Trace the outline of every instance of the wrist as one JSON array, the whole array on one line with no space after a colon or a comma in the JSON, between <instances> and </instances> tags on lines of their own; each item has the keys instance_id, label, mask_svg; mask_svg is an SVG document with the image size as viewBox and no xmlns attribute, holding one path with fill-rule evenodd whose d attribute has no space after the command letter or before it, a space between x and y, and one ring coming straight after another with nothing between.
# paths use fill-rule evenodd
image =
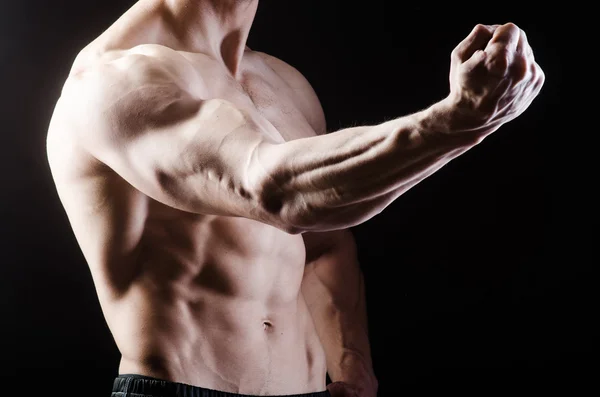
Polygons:
<instances>
[{"instance_id":1,"label":"wrist","mask_svg":"<svg viewBox=\"0 0 600 397\"><path fill-rule=\"evenodd\" d=\"M465 106L457 96L452 94L426 109L416 114L417 127L421 133L423 140L432 142L436 145L441 145L458 148L469 148L480 142L489 132L485 127L485 122L475 120L465 108Z\"/></svg>"},{"instance_id":2,"label":"wrist","mask_svg":"<svg viewBox=\"0 0 600 397\"><path fill-rule=\"evenodd\" d=\"M483 138L499 128L500 124L490 122L490 116L489 112L482 112L473 102L468 100L457 94L452 93L438 103L439 107L444 111L447 116L449 134L462 137L475 143L479 143Z\"/></svg>"},{"instance_id":3,"label":"wrist","mask_svg":"<svg viewBox=\"0 0 600 397\"><path fill-rule=\"evenodd\" d=\"M466 133L455 100L449 96L414 115L415 127L424 143L428 143L437 146L447 146L450 148L458 148L472 145L470 134Z\"/></svg>"},{"instance_id":4,"label":"wrist","mask_svg":"<svg viewBox=\"0 0 600 397\"><path fill-rule=\"evenodd\" d=\"M337 365L333 369L329 371L329 376L333 382L343 382L354 386L360 389L363 389L371 391L377 391L378 387L378 382L371 364L370 360L367 359L355 352L345 352Z\"/></svg>"}]
</instances>

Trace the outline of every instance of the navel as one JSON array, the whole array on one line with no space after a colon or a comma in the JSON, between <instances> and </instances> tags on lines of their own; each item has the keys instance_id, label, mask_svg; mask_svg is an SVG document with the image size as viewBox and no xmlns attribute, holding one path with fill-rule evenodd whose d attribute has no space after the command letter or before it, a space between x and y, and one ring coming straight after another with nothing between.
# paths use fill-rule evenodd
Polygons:
<instances>
[{"instance_id":1,"label":"navel","mask_svg":"<svg viewBox=\"0 0 600 397\"><path fill-rule=\"evenodd\" d=\"M272 331L273 329L273 324L271 322L267 321L263 321L263 329L266 331Z\"/></svg>"}]
</instances>

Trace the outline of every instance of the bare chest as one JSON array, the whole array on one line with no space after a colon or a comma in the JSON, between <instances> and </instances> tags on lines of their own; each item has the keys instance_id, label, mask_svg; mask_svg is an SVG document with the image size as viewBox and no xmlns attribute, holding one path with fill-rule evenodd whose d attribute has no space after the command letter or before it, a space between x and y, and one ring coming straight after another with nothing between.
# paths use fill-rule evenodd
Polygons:
<instances>
[{"instance_id":1,"label":"bare chest","mask_svg":"<svg viewBox=\"0 0 600 397\"><path fill-rule=\"evenodd\" d=\"M203 74L203 81L212 97L228 100L241 108L253 117L279 142L289 141L317 135L309 121L310 117L302 107L301 93L292 89L276 70L272 69L261 57L248 51L247 59L243 61L237 78L233 78L219 63L206 60L204 56L185 55L190 61Z\"/></svg>"},{"instance_id":2,"label":"bare chest","mask_svg":"<svg viewBox=\"0 0 600 397\"><path fill-rule=\"evenodd\" d=\"M69 173L69 189L60 189L80 240L88 252L97 251L97 247L105 247L107 242L95 240L92 235L105 235L101 232L89 234L91 218L102 218L107 229L131 231L129 238L110 241L112 252L123 252L125 248L112 245L143 247L143 255L136 254L138 277L149 280L150 285L173 285L186 286L187 293L198 293L216 288L219 294L233 296L246 296L254 299L260 296L283 297L287 291L297 291L303 273L305 248L301 236L291 236L270 226L247 219L219 217L185 213L155 201L132 188L117 175L102 167L102 177L89 177L98 174L97 165L90 164L85 170L74 173L72 166L58 167ZM295 91L278 74L255 55L250 55L235 79L220 65L202 55L185 53L186 57L201 80L189 79L190 91L194 91L194 84L203 84L213 98L225 99L245 110L272 135L275 141L284 142L316 135ZM103 258L100 267L109 280L123 279L123 257ZM73 156L59 156L65 159L65 164L85 164L73 148ZM81 207L92 201L103 203L101 211L81 211ZM150 46L140 51L153 50ZM127 278L137 277L130 274Z\"/></svg>"},{"instance_id":3,"label":"bare chest","mask_svg":"<svg viewBox=\"0 0 600 397\"><path fill-rule=\"evenodd\" d=\"M153 201L149 208L149 222L147 222L146 241L152 241L152 247L168 247L169 253L177 252L177 264L164 260L152 264L152 273L162 280L176 280L189 279L194 287L187 290L201 293L218 288L218 294L252 298L278 297L285 301L295 298L303 273L305 249L302 237L289 235L272 227L249 219L185 214ZM224 72L222 67L200 57L186 55L192 64L202 70L203 82L213 97L228 100L243 109L265 127L276 141L283 142L317 135L298 105L295 91L272 69L252 56L244 65L237 80ZM154 234L158 229L164 232Z\"/></svg>"}]
</instances>

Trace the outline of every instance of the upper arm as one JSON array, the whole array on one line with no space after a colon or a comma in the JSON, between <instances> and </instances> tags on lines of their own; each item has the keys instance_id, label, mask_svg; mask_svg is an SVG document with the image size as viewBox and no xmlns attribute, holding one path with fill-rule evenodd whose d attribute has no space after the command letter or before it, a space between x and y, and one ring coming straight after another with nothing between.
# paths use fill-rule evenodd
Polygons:
<instances>
[{"instance_id":1,"label":"upper arm","mask_svg":"<svg viewBox=\"0 0 600 397\"><path fill-rule=\"evenodd\" d=\"M353 308L359 298L363 280L362 273L358 259L356 243L352 233L349 229L343 229L327 232L310 232L302 234L305 243L307 256L302 285L303 295L309 307L322 299L324 293L338 307L349 306Z\"/></svg>"},{"instance_id":2,"label":"upper arm","mask_svg":"<svg viewBox=\"0 0 600 397\"><path fill-rule=\"evenodd\" d=\"M284 229L285 225L265 211L257 194L260 175L254 165L253 154L259 144L269 139L247 113L230 102L203 96L201 80L192 83L184 76L190 71L171 62L144 55L133 54L99 66L79 76L63 94L61 107L71 120L77 143L94 157L108 166L133 186L153 199L180 210L196 213L252 218Z\"/></svg>"},{"instance_id":3,"label":"upper arm","mask_svg":"<svg viewBox=\"0 0 600 397\"><path fill-rule=\"evenodd\" d=\"M333 254L338 257L343 256L346 261L356 257L357 251L355 239L350 229L341 229L337 230L324 232L306 232L302 234L305 246L306 254L306 264L313 263L324 256Z\"/></svg>"}]
</instances>

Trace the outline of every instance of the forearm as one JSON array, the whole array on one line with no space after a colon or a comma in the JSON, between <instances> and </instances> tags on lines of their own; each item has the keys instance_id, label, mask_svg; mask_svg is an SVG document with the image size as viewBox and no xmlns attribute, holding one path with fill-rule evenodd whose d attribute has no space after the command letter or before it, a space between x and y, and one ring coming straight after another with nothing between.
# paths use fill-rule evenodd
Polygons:
<instances>
[{"instance_id":1,"label":"forearm","mask_svg":"<svg viewBox=\"0 0 600 397\"><path fill-rule=\"evenodd\" d=\"M356 255L356 248L353 242L334 247L306 267L302 287L302 294L312 316L317 333L326 353L327 368L330 378L335 382L339 381L349 383L373 393L377 390L377 382L373 369L369 339L364 279Z\"/></svg>"},{"instance_id":2,"label":"forearm","mask_svg":"<svg viewBox=\"0 0 600 397\"><path fill-rule=\"evenodd\" d=\"M257 151L257 159L267 177L262 186L263 203L268 210L276 213L299 230L310 231L325 231L352 227L369 219L380 212L400 195L448 162L473 146L476 142L451 133L451 122L447 105L443 101L423 111L375 126L349 128L325 135L292 141L277 145L263 145Z\"/></svg>"},{"instance_id":3,"label":"forearm","mask_svg":"<svg viewBox=\"0 0 600 397\"><path fill-rule=\"evenodd\" d=\"M316 325L320 339L326 352L328 374L332 381L341 381L354 384L368 385L373 384L376 378L373 369L369 339L366 307L364 295L364 285L361 285L361 292L353 307L329 301L312 307L311 311L316 319Z\"/></svg>"},{"instance_id":4,"label":"forearm","mask_svg":"<svg viewBox=\"0 0 600 397\"><path fill-rule=\"evenodd\" d=\"M359 203L338 208L327 216L320 219L319 225L316 229L319 231L326 231L337 230L349 219L356 223L361 223L369 219L378 214L404 193L440 169L452 159L467 151L470 147L452 152L450 156L424 170L420 175L401 185L389 192L380 196L362 201Z\"/></svg>"}]
</instances>

